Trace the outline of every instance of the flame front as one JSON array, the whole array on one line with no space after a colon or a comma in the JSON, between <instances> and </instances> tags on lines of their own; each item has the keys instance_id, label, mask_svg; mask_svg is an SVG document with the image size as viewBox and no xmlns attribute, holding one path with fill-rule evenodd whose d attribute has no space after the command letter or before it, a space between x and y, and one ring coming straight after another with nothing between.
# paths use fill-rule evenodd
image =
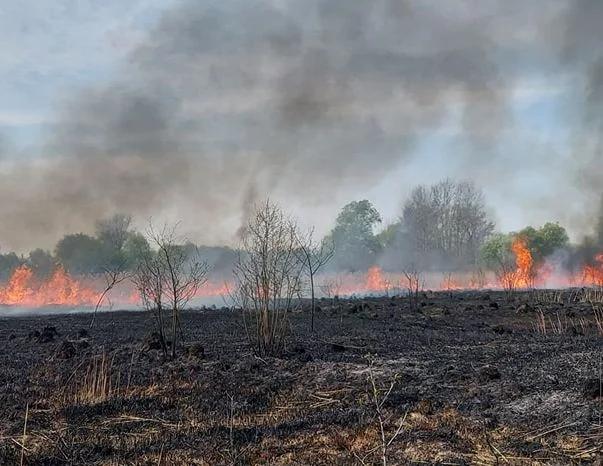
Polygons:
<instances>
[{"instance_id":1,"label":"flame front","mask_svg":"<svg viewBox=\"0 0 603 466\"><path fill-rule=\"evenodd\" d=\"M105 285L100 277L96 279L77 279L66 272L63 267L57 267L47 280L39 280L28 266L22 265L15 270L5 285L0 286L0 305L17 306L36 308L47 306L63 306L67 307L84 306L94 306L99 303ZM131 282L124 282L111 291L107 297L111 302L123 305L136 305L140 303L140 296ZM199 299L216 298L228 295L232 286L225 283L208 282L198 289L194 297Z\"/></svg>"},{"instance_id":2,"label":"flame front","mask_svg":"<svg viewBox=\"0 0 603 466\"><path fill-rule=\"evenodd\" d=\"M441 290L500 289L511 283L515 289L523 289L536 287L603 286L603 253L594 257L594 265L584 265L581 270L581 276L574 276L568 272L558 271L554 274L551 267L546 264L536 267L525 239L517 238L511 246L515 257L515 269L505 274L496 280L491 272L477 279L472 274L448 274L426 273L421 275L426 289ZM80 306L93 306L98 303L105 285L101 277L81 279L76 279L59 266L46 281L38 279L30 268L24 265L17 268L6 283L0 286L0 305L6 305L28 307L61 306L71 307ZM407 288L407 279L403 273L386 273L377 266L373 266L364 274L338 274L337 279L337 289L332 290L334 294L347 295L359 295L370 293L404 292ZM140 305L140 297L130 281L121 284L109 294L110 302L122 305ZM208 281L195 293L195 299L206 299L227 297L234 287L230 282Z\"/></svg>"},{"instance_id":3,"label":"flame front","mask_svg":"<svg viewBox=\"0 0 603 466\"><path fill-rule=\"evenodd\" d=\"M6 305L16 305L28 307L40 307L49 305L66 306L93 305L98 302L100 295L95 289L76 280L65 271L62 267L58 267L47 281L37 280L29 267L23 265L16 269L5 286L0 289L0 303Z\"/></svg>"}]
</instances>

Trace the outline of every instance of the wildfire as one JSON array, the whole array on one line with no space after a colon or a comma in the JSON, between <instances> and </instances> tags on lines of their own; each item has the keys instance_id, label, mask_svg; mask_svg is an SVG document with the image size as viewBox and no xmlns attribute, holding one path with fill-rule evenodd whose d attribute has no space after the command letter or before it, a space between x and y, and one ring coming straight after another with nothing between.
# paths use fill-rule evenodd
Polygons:
<instances>
[{"instance_id":1,"label":"wildfire","mask_svg":"<svg viewBox=\"0 0 603 466\"><path fill-rule=\"evenodd\" d=\"M556 287L579 286L603 286L603 253L594 257L594 265L582 266L581 277L574 277L569 272L555 271L551 265L544 264L536 267L525 239L519 238L512 243L512 250L515 256L515 269L504 274L495 280L492 272L482 272L481 276L465 273L443 275L435 273L422 273L422 280L426 289L437 290L468 290L504 288L511 286L518 289L552 285ZM31 307L58 306L74 307L79 306L93 306L98 303L105 285L101 277L84 279L73 277L61 267L57 268L47 280L38 279L30 268L24 265L17 268L5 284L0 284L0 305ZM405 275L401 273L386 273L377 266L373 266L364 274L342 274L337 276L337 288L333 293L343 295L360 295L368 293L404 292L407 287ZM111 291L106 298L115 304L126 305L140 305L140 298L132 282L125 281ZM210 280L197 290L194 299L202 300L229 296L233 286L228 282Z\"/></svg>"},{"instance_id":2,"label":"wildfire","mask_svg":"<svg viewBox=\"0 0 603 466\"><path fill-rule=\"evenodd\" d=\"M367 290L371 292L379 292L388 291L390 284L383 276L382 270L376 266L372 266L368 271L366 286Z\"/></svg>"},{"instance_id":3,"label":"wildfire","mask_svg":"<svg viewBox=\"0 0 603 466\"><path fill-rule=\"evenodd\" d=\"M95 305L100 296L98 292L71 277L62 267L58 267L47 281L40 281L35 278L32 270L24 265L16 269L5 286L0 288L0 303L6 305L16 305L30 307L39 307L47 305L72 306L83 305Z\"/></svg>"},{"instance_id":4,"label":"wildfire","mask_svg":"<svg viewBox=\"0 0 603 466\"><path fill-rule=\"evenodd\" d=\"M585 265L583 268L583 280L585 284L593 285L598 286L603 286L603 254L598 254L595 258L596 265L593 266L589 265Z\"/></svg>"},{"instance_id":5,"label":"wildfire","mask_svg":"<svg viewBox=\"0 0 603 466\"><path fill-rule=\"evenodd\" d=\"M18 306L35 308L47 306L63 306L67 307L86 306L95 306L101 297L104 286L101 279L77 279L65 271L63 267L58 267L47 280L41 280L36 278L32 270L24 265L17 268L6 283L0 286L0 305ZM112 302L124 305L135 305L140 303L140 296L130 282L125 282L111 291L110 296L105 297ZM207 282L197 292L194 297L199 299L218 298L229 294L229 285L222 283Z\"/></svg>"},{"instance_id":6,"label":"wildfire","mask_svg":"<svg viewBox=\"0 0 603 466\"><path fill-rule=\"evenodd\" d=\"M520 288L534 287L535 277L534 265L532 255L527 246L527 241L523 238L517 238L512 245L512 249L516 257L516 265L517 269L515 272L515 285Z\"/></svg>"}]
</instances>

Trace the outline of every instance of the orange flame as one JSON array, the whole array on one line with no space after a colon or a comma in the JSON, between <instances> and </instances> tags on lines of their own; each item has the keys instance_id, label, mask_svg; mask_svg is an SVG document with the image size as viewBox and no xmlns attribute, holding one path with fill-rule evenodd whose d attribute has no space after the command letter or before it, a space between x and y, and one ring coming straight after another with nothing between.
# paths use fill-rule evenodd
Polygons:
<instances>
[{"instance_id":1,"label":"orange flame","mask_svg":"<svg viewBox=\"0 0 603 466\"><path fill-rule=\"evenodd\" d=\"M5 286L0 288L0 303L6 305L16 305L32 307L39 307L48 305L71 306L96 304L100 296L94 289L77 281L67 273L62 267L58 267L47 281L41 282L36 280L31 269L24 265L16 269Z\"/></svg>"},{"instance_id":2,"label":"orange flame","mask_svg":"<svg viewBox=\"0 0 603 466\"><path fill-rule=\"evenodd\" d=\"M527 246L527 241L523 238L517 238L512 245L512 249L516 257L516 263L517 269L515 272L515 283L517 287L524 288L533 287L535 282L535 276L534 265L532 255Z\"/></svg>"},{"instance_id":3,"label":"orange flame","mask_svg":"<svg viewBox=\"0 0 603 466\"><path fill-rule=\"evenodd\" d=\"M554 283L556 287L579 286L603 286L603 253L595 256L595 265L586 265L582 267L582 276L575 279L567 272L551 277L553 271L545 265L535 268L532 255L527 246L525 239L518 238L512 245L516 269L497 280L489 273L478 280L470 274L446 274L428 273L423 275L426 289L437 290L465 290L503 287L511 282L515 288L530 288L536 285L549 286ZM0 285L0 305L13 305L27 307L60 306L95 306L100 298L104 283L100 276L95 279L75 279L61 267L57 268L48 280L38 280L31 269L25 265L17 268L5 285ZM336 294L347 295L370 293L394 293L406 290L405 275L400 273L386 273L377 266L373 266L364 274L339 275ZM124 282L111 291L110 301L123 305L140 305L140 297L131 282ZM195 295L195 299L206 299L227 297L233 289L231 282L209 281L200 288Z\"/></svg>"},{"instance_id":4,"label":"orange flame","mask_svg":"<svg viewBox=\"0 0 603 466\"><path fill-rule=\"evenodd\" d=\"M104 285L101 279L76 279L65 271L63 267L58 267L47 280L40 280L35 277L33 271L25 264L16 269L4 286L0 284L0 305L18 306L35 308L47 306L63 306L67 307L84 306L95 306L101 297ZM124 282L114 289L106 298L123 305L135 305L140 303L140 297L131 282ZM228 295L230 288L228 284L222 283L207 282L197 292L194 297L200 299L217 298Z\"/></svg>"},{"instance_id":5,"label":"orange flame","mask_svg":"<svg viewBox=\"0 0 603 466\"><path fill-rule=\"evenodd\" d=\"M603 254L597 254L595 258L596 265L583 265L583 282L588 285L595 286L603 286Z\"/></svg>"},{"instance_id":6,"label":"orange flame","mask_svg":"<svg viewBox=\"0 0 603 466\"><path fill-rule=\"evenodd\" d=\"M383 292L387 291L390 287L390 283L383 276L382 270L377 266L373 266L368 270L366 286L367 290L371 292Z\"/></svg>"}]
</instances>

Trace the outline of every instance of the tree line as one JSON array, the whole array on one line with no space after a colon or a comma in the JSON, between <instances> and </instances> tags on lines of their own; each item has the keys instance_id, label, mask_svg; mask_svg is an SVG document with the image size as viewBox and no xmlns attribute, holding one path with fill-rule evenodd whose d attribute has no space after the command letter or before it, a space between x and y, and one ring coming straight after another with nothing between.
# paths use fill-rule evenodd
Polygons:
<instances>
[{"instance_id":1,"label":"tree line","mask_svg":"<svg viewBox=\"0 0 603 466\"><path fill-rule=\"evenodd\" d=\"M319 245L333 245L333 258L328 265L328 270L350 272L364 271L376 264L391 272L412 269L437 272L470 271L480 268L492 270L510 264L514 259L511 247L514 238L521 236L525 239L536 263L540 263L556 251L564 251L563 266L570 268L578 266L592 259L603 248L603 202L599 224L592 236L586 238L578 245L570 245L566 230L557 223L550 222L538 227L528 226L517 232L506 233L498 232L482 191L473 182L445 179L435 184L416 186L400 206L398 218L384 227L382 216L369 200L352 201L341 209L330 232L322 239L313 238ZM0 280L6 280L17 267L24 264L30 267L37 277L46 278L59 264L73 275L94 275L118 267L133 271L141 261L154 252L148 237L132 228L132 218L128 215L119 214L97 221L94 234L75 233L66 235L58 241L53 252L37 248L24 257L13 253L0 254ZM235 248L199 246L188 241L176 246L191 254L199 252L212 270L227 274L232 271L238 254Z\"/></svg>"},{"instance_id":2,"label":"tree line","mask_svg":"<svg viewBox=\"0 0 603 466\"><path fill-rule=\"evenodd\" d=\"M48 278L57 267L61 266L69 273L75 276L86 276L102 274L110 270L134 270L143 262L154 254L158 248L149 232L141 233L133 228L131 215L116 214L108 218L97 221L93 235L81 233L67 234L57 242L53 251L38 248L25 255L18 255L13 252L0 255L0 280L6 281L17 267L24 265L29 267L37 278L43 279ZM180 249L188 257L199 253L215 271L232 271L232 265L236 257L236 250L227 247L199 246L187 240L173 246Z\"/></svg>"}]
</instances>

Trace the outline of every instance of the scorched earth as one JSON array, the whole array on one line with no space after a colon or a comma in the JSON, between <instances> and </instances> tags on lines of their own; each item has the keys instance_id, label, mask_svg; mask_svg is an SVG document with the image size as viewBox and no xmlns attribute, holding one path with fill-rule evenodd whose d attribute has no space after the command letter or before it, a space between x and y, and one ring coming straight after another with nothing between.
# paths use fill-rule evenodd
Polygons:
<instances>
[{"instance_id":1,"label":"scorched earth","mask_svg":"<svg viewBox=\"0 0 603 466\"><path fill-rule=\"evenodd\" d=\"M90 314L43 314L25 317L3 317L0 322L0 388L1 418L0 464L59 465L164 465L271 464L275 465L394 464L597 464L603 453L601 378L603 321L595 290L571 289L561 291L486 292L482 291L422 293L416 302L405 296L342 300L322 299L317 310L315 333L310 332L307 308L291 315L291 336L284 357L259 359L250 351L239 312L224 309L202 309L183 313L185 346L176 360L165 358L151 335L152 323L146 312L101 312L89 330Z\"/></svg>"}]
</instances>

